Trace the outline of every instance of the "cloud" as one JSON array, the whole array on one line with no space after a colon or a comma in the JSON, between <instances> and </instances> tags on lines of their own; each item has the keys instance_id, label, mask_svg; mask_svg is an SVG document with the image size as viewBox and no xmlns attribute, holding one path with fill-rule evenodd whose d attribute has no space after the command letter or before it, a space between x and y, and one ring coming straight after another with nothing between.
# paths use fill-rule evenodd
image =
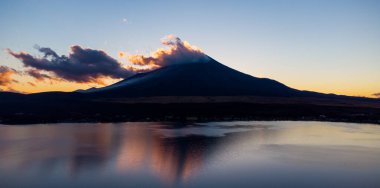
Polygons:
<instances>
[{"instance_id":1,"label":"cloud","mask_svg":"<svg viewBox=\"0 0 380 188\"><path fill-rule=\"evenodd\" d=\"M35 84L31 82L27 82L28 84L34 87L36 87L36 84Z\"/></svg>"},{"instance_id":2,"label":"cloud","mask_svg":"<svg viewBox=\"0 0 380 188\"><path fill-rule=\"evenodd\" d=\"M118 54L119 58L125 58L126 57L126 53L121 51L119 51Z\"/></svg>"},{"instance_id":3,"label":"cloud","mask_svg":"<svg viewBox=\"0 0 380 188\"><path fill-rule=\"evenodd\" d=\"M161 39L161 43L167 48L160 48L153 52L151 56L135 55L131 55L125 52L118 52L118 60L124 60L128 59L131 64L127 66L123 66L120 62L103 51L99 50L86 48L76 45L72 46L68 55L61 55L52 49L47 47L34 46L43 55L33 55L27 52L15 52L9 49L7 50L9 54L18 59L26 68L20 72L6 67L1 68L1 75L0 86L9 90L11 89L9 86L13 81L10 76L17 73L21 76L29 76L35 79L24 83L33 86L39 86L35 82L46 81L50 81L51 84L54 81L63 82L67 81L71 82L87 84L91 83L96 84L106 85L109 79L123 79L135 74L150 71L158 68L175 64L192 63L200 63L209 61L209 57L203 53L200 49L173 35L169 35Z\"/></svg>"},{"instance_id":4,"label":"cloud","mask_svg":"<svg viewBox=\"0 0 380 188\"><path fill-rule=\"evenodd\" d=\"M40 71L44 71L53 74L55 78L73 82L84 83L91 83L104 84L103 79L108 78L118 79L127 77L135 73L124 67L115 59L111 57L103 51L85 48L76 45L71 47L71 51L68 56L62 55L58 55L55 51L50 48L42 48L37 46L36 49L43 54L43 57L37 57L25 52L14 52L8 49L8 53L21 61L25 67L33 68L26 73L38 80L48 79L53 77L45 74L41 74Z\"/></svg>"},{"instance_id":5,"label":"cloud","mask_svg":"<svg viewBox=\"0 0 380 188\"><path fill-rule=\"evenodd\" d=\"M41 73L39 70L33 69L28 69L30 70L26 70L25 73L30 76L34 78L38 81L51 80L52 80L56 79L46 74Z\"/></svg>"},{"instance_id":6,"label":"cloud","mask_svg":"<svg viewBox=\"0 0 380 188\"><path fill-rule=\"evenodd\" d=\"M378 98L380 98L380 92L379 93L375 93L372 95Z\"/></svg>"},{"instance_id":7,"label":"cloud","mask_svg":"<svg viewBox=\"0 0 380 188\"><path fill-rule=\"evenodd\" d=\"M200 49L191 45L187 41L183 41L179 38L173 35L169 35L161 39L161 43L170 48L166 49L160 48L153 52L151 56L136 55L132 55L128 56L128 60L135 65L142 66L148 66L157 68L175 64L207 62L209 59L209 57L203 53Z\"/></svg>"},{"instance_id":8,"label":"cloud","mask_svg":"<svg viewBox=\"0 0 380 188\"><path fill-rule=\"evenodd\" d=\"M6 66L0 66L0 86L2 86L4 91L16 91L10 86L14 83L18 83L18 81L12 78L15 75L20 73L14 69L10 68Z\"/></svg>"}]
</instances>

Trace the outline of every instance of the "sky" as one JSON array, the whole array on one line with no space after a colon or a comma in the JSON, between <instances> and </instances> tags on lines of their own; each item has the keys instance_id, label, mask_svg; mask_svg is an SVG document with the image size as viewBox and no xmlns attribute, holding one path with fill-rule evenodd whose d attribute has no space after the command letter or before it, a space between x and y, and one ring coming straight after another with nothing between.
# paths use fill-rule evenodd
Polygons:
<instances>
[{"instance_id":1,"label":"sky","mask_svg":"<svg viewBox=\"0 0 380 188\"><path fill-rule=\"evenodd\" d=\"M113 83L121 79L121 75L128 75L128 71L117 66L117 61L122 67L134 64L128 56L139 54L148 56L159 48L172 48L173 46L162 43L161 39L168 35L179 37L185 44L192 45L191 49L200 49L206 54L220 62L237 70L254 76L274 79L296 89L356 96L375 97L374 93L380 93L380 0L316 0L216 1L155 1L133 0L123 1L113 0L107 1L85 0L81 1L71 0L58 1L44 0L1 0L0 5L0 67L0 89L17 91L29 93L55 90L68 91L102 86ZM114 64L117 70L112 72L92 74L89 79L83 79L73 76L83 73L79 71L69 72L70 68L65 68L66 72L58 72L54 68L29 63L18 56L21 52L32 57L40 63L54 63L58 61L73 62L84 54L95 55L85 61L99 56ZM42 75L53 75L57 78L36 79L25 72L32 69ZM53 56L44 57L40 49L51 49L58 55L55 62ZM95 66L96 70L104 68ZM82 66L83 71L88 70Z\"/></svg>"}]
</instances>

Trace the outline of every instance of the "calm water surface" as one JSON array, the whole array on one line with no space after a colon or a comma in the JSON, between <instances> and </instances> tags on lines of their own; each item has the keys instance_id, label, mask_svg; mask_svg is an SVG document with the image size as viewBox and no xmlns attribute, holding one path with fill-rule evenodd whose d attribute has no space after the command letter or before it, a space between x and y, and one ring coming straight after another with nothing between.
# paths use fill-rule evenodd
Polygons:
<instances>
[{"instance_id":1,"label":"calm water surface","mask_svg":"<svg viewBox=\"0 0 380 188\"><path fill-rule=\"evenodd\" d=\"M258 121L244 122L180 123L151 123L79 124L58 124L15 126L0 125L0 188L14 187L193 187L346 187L380 187L380 125L319 122L302 122L282 121L276 122Z\"/></svg>"}]
</instances>

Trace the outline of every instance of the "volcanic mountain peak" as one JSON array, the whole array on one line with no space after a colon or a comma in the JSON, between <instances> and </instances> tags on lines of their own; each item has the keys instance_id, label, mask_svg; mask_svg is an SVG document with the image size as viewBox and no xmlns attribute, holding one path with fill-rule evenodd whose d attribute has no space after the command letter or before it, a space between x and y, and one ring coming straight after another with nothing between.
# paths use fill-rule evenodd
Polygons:
<instances>
[{"instance_id":1,"label":"volcanic mountain peak","mask_svg":"<svg viewBox=\"0 0 380 188\"><path fill-rule=\"evenodd\" d=\"M96 96L117 97L130 97L163 96L251 96L277 96L281 97L296 96L300 95L302 92L288 87L283 84L273 80L265 78L257 78L240 72L226 66L209 57L207 61L201 62L197 62L174 64L148 72L135 75L109 86L95 90L86 92Z\"/></svg>"}]
</instances>

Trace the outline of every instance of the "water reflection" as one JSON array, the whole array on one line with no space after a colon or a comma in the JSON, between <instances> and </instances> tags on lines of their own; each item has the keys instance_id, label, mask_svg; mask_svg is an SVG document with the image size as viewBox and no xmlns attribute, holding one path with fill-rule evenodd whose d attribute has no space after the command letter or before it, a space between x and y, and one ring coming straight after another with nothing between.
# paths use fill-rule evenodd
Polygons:
<instances>
[{"instance_id":1,"label":"water reflection","mask_svg":"<svg viewBox=\"0 0 380 188\"><path fill-rule=\"evenodd\" d=\"M246 186L257 185L276 186L275 182L271 181L269 177L274 178L283 185L305 186L304 182L290 184L289 172L315 183L318 179L319 186L329 186L328 182L334 182L334 178L346 178L355 175L357 184L365 180L367 185L379 185L380 181L375 178L379 175L380 163L380 127L373 125L343 124L336 123L304 122L224 122L221 123L187 124L137 123L103 124L74 124L15 126L0 126L0 187L28 187L32 186L49 187L56 185L72 186L91 185L99 188L106 185L121 186L190 186L231 186L235 185ZM327 168L332 177L325 177ZM347 185L357 185L346 180ZM322 183L323 178L328 184Z\"/></svg>"},{"instance_id":2,"label":"water reflection","mask_svg":"<svg viewBox=\"0 0 380 188\"><path fill-rule=\"evenodd\" d=\"M121 144L116 156L117 169L122 172L143 169L148 169L166 183L171 184L178 182L185 181L193 174L200 170L203 160L206 151L212 146L210 141L214 139L207 138L203 136L198 136L194 135L185 137L167 137L168 130L162 127L156 125L155 130L151 127L136 125L131 126L120 131L122 135Z\"/></svg>"},{"instance_id":3,"label":"water reflection","mask_svg":"<svg viewBox=\"0 0 380 188\"><path fill-rule=\"evenodd\" d=\"M69 160L70 166L70 171L73 175L77 173L82 169L96 168L100 168L105 165L111 156L112 152L115 148L114 148L119 141L119 139L114 133L112 125L97 125L99 126L83 127L78 127L78 129L73 131L72 137L70 139L70 145L68 149L70 150Z\"/></svg>"}]
</instances>

